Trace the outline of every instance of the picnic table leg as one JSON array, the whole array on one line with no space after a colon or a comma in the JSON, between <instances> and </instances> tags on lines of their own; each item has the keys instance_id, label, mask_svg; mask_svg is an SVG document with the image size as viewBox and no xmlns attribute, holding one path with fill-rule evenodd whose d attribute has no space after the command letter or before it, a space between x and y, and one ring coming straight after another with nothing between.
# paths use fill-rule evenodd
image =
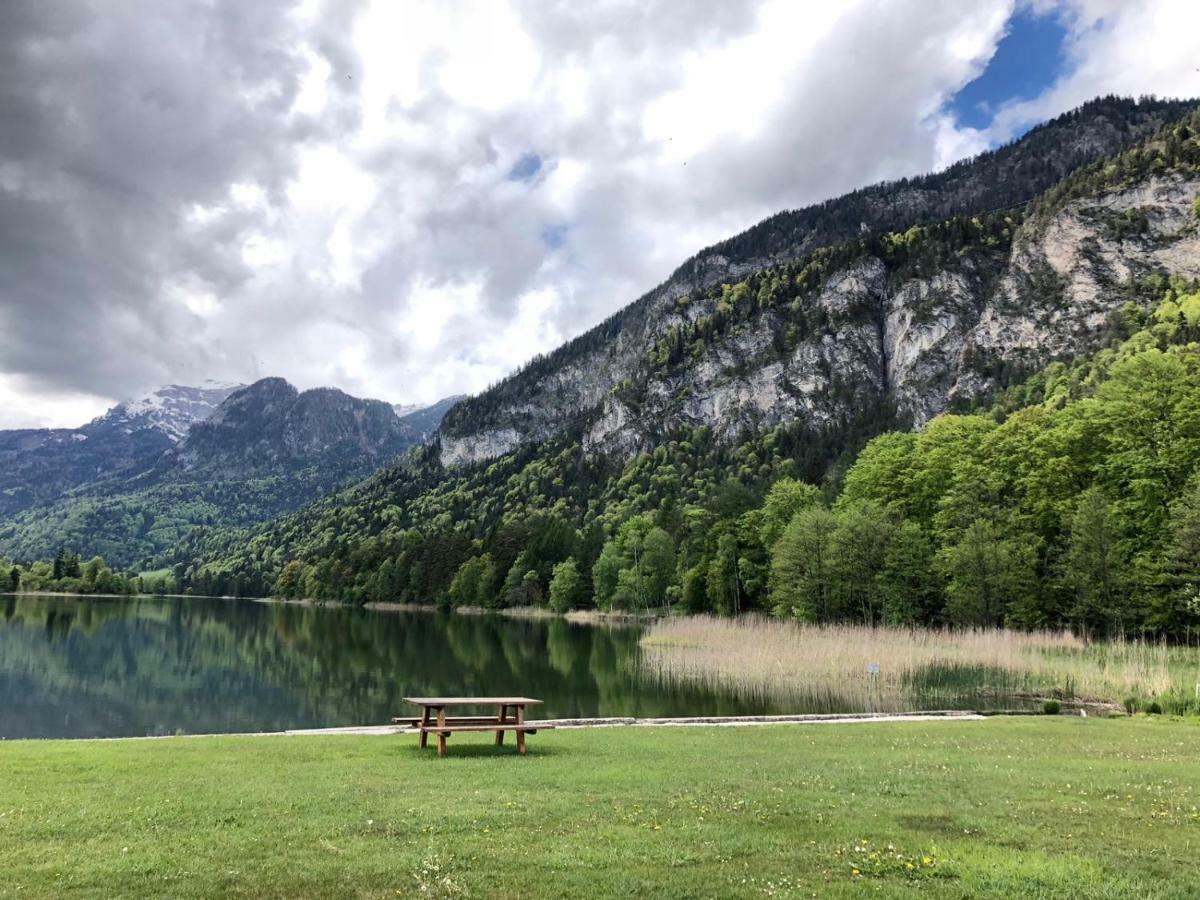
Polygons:
<instances>
[{"instance_id":1,"label":"picnic table leg","mask_svg":"<svg viewBox=\"0 0 1200 900\"><path fill-rule=\"evenodd\" d=\"M438 737L438 753L439 757L445 756L446 746L446 732L444 731L446 715L444 707L438 707L437 713Z\"/></svg>"},{"instance_id":2,"label":"picnic table leg","mask_svg":"<svg viewBox=\"0 0 1200 900\"><path fill-rule=\"evenodd\" d=\"M507 705L500 705L498 713L498 723L500 726L497 731L495 737L495 746L502 746L504 738L504 730L503 726L507 723Z\"/></svg>"},{"instance_id":3,"label":"picnic table leg","mask_svg":"<svg viewBox=\"0 0 1200 900\"><path fill-rule=\"evenodd\" d=\"M419 737L419 749L425 749L427 745L427 733L424 729L428 728L430 716L430 711L428 707L423 707L420 725L421 729Z\"/></svg>"},{"instance_id":4,"label":"picnic table leg","mask_svg":"<svg viewBox=\"0 0 1200 900\"><path fill-rule=\"evenodd\" d=\"M524 730L517 729L516 734L518 752L523 755L526 751L525 746L525 734ZM524 721L524 705L519 705L515 707L517 726L523 725Z\"/></svg>"}]
</instances>

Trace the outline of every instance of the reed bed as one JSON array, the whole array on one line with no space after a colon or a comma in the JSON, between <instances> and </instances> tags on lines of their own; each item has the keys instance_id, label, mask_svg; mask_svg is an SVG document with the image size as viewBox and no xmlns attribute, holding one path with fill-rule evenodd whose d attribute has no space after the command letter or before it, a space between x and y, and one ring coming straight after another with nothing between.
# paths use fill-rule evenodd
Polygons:
<instances>
[{"instance_id":1,"label":"reed bed","mask_svg":"<svg viewBox=\"0 0 1200 900\"><path fill-rule=\"evenodd\" d=\"M690 683L807 707L841 707L895 711L923 704L987 697L1010 699L1032 695L1120 704L1127 697L1149 698L1172 691L1192 693L1200 679L1200 653L1194 648L1173 648L1161 643L1133 641L1090 643L1069 632L1022 632L998 628L955 630L805 624L756 616L729 619L702 616L656 621L643 636L641 666L649 675L671 682Z\"/></svg>"}]
</instances>

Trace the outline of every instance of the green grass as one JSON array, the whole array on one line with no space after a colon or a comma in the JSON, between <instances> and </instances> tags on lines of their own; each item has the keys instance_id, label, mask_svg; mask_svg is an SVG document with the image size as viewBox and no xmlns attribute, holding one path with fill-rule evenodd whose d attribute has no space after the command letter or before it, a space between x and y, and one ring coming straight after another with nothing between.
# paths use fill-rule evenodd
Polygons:
<instances>
[{"instance_id":1,"label":"green grass","mask_svg":"<svg viewBox=\"0 0 1200 900\"><path fill-rule=\"evenodd\" d=\"M0 745L0 896L346 897L447 896L651 896L1172 897L1200 895L1200 726L1196 722L1028 717L985 721L745 728L631 728L546 732L531 738L528 757L487 746L485 736L455 736L447 759L417 751L415 737L186 738L108 742L13 742Z\"/></svg>"}]
</instances>

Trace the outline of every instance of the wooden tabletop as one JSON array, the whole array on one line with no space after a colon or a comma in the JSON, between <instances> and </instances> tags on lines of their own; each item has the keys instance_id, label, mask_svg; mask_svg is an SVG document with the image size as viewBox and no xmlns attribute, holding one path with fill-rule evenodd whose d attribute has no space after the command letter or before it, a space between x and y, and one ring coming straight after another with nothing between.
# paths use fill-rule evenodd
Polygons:
<instances>
[{"instance_id":1,"label":"wooden tabletop","mask_svg":"<svg viewBox=\"0 0 1200 900\"><path fill-rule=\"evenodd\" d=\"M408 697L402 698L407 702L418 706L431 707L474 705L484 706L491 705L508 705L517 706L541 704L541 700L523 697L492 696L494 697Z\"/></svg>"}]
</instances>

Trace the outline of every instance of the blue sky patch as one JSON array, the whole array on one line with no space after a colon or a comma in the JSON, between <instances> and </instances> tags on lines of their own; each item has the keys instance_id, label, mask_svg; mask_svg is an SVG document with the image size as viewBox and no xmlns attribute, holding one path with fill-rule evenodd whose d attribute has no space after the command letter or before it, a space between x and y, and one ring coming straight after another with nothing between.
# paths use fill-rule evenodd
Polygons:
<instances>
[{"instance_id":1,"label":"blue sky patch","mask_svg":"<svg viewBox=\"0 0 1200 900\"><path fill-rule=\"evenodd\" d=\"M1055 82L1063 70L1064 61L1063 46L1068 31L1054 13L1038 15L1027 9L1021 9L1009 19L1007 33L1001 41L983 73L956 93L948 105L960 125L981 129L990 125L997 109L1006 102L1034 98Z\"/></svg>"},{"instance_id":2,"label":"blue sky patch","mask_svg":"<svg viewBox=\"0 0 1200 900\"><path fill-rule=\"evenodd\" d=\"M543 243L551 250L557 249L565 243L567 236L568 226L564 224L558 224L545 227L542 231L541 236Z\"/></svg>"},{"instance_id":3,"label":"blue sky patch","mask_svg":"<svg viewBox=\"0 0 1200 900\"><path fill-rule=\"evenodd\" d=\"M508 179L519 181L527 181L532 179L542 167L541 157L535 152L526 152L519 158L510 171Z\"/></svg>"}]
</instances>

